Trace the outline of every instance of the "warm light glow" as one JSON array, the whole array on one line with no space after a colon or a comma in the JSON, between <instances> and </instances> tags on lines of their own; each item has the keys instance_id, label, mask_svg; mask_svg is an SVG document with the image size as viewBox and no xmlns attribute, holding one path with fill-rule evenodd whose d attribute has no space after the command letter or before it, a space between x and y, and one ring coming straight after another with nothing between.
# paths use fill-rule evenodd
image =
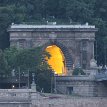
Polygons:
<instances>
[{"instance_id":1,"label":"warm light glow","mask_svg":"<svg viewBox=\"0 0 107 107\"><path fill-rule=\"evenodd\" d=\"M14 84L13 86L12 84L12 88L15 88Z\"/></svg>"},{"instance_id":2,"label":"warm light glow","mask_svg":"<svg viewBox=\"0 0 107 107\"><path fill-rule=\"evenodd\" d=\"M60 48L55 45L50 45L52 46L48 46L46 49L46 51L50 53L51 57L49 58L50 59L46 58L48 62L48 63L52 68L56 74L61 75L66 75L66 71L65 60L64 56Z\"/></svg>"}]
</instances>

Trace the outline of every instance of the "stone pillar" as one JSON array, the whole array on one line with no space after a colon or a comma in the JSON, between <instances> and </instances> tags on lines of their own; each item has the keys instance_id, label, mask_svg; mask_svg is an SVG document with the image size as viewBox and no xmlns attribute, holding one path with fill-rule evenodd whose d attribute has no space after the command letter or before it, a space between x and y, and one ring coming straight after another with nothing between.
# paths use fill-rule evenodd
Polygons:
<instances>
[{"instance_id":1,"label":"stone pillar","mask_svg":"<svg viewBox=\"0 0 107 107\"><path fill-rule=\"evenodd\" d=\"M36 89L35 78L34 80L35 75L36 74L32 73L32 79L33 77L31 87L32 90L31 93L31 99L32 107L40 107L40 99L41 99L40 95L37 91Z\"/></svg>"},{"instance_id":2,"label":"stone pillar","mask_svg":"<svg viewBox=\"0 0 107 107\"><path fill-rule=\"evenodd\" d=\"M32 106L30 107L41 107L41 103L43 100L43 99L39 92L33 91L32 89L31 94L31 102Z\"/></svg>"},{"instance_id":3,"label":"stone pillar","mask_svg":"<svg viewBox=\"0 0 107 107\"><path fill-rule=\"evenodd\" d=\"M37 92L33 91L31 91L31 102L32 106L30 107L39 107L38 104L38 97Z\"/></svg>"},{"instance_id":4,"label":"stone pillar","mask_svg":"<svg viewBox=\"0 0 107 107\"><path fill-rule=\"evenodd\" d=\"M90 56L91 59L94 58L94 40L92 40L94 39L90 40L89 44ZM91 53L91 51L92 51L92 52Z\"/></svg>"}]
</instances>

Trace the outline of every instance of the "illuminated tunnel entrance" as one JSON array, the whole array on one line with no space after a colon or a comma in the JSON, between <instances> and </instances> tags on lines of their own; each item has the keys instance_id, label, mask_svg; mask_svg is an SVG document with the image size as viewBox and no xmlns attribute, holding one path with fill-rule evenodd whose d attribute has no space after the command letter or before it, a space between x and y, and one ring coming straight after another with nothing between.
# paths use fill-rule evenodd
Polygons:
<instances>
[{"instance_id":1,"label":"illuminated tunnel entrance","mask_svg":"<svg viewBox=\"0 0 107 107\"><path fill-rule=\"evenodd\" d=\"M47 53L48 51L49 53L51 56L51 57L47 59L48 64L49 64L55 73L55 74L62 75L66 75L67 74L66 65L65 58L63 53L59 47L55 45L51 45L46 48Z\"/></svg>"}]
</instances>

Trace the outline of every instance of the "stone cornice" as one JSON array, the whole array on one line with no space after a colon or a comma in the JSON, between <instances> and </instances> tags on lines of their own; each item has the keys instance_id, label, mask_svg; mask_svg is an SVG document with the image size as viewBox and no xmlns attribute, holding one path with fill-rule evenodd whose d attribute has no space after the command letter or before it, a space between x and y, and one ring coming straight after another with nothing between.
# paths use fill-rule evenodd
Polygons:
<instances>
[{"instance_id":1,"label":"stone cornice","mask_svg":"<svg viewBox=\"0 0 107 107\"><path fill-rule=\"evenodd\" d=\"M13 25L11 25L8 29L7 31L10 32L18 31L16 32L20 31L18 32L25 31L29 32L29 31L33 32L37 31L35 32L45 32L43 31L47 32L45 31L50 32L54 31L53 32L55 31L56 32L61 32L59 31L67 32L65 31L69 32L68 31L72 32L75 31L73 32L78 31L79 32L80 30L80 32L84 31L88 32L92 31L90 32L94 32L98 31L97 27L96 29L95 26L91 25L26 25L18 24L20 25L15 24Z\"/></svg>"}]
</instances>

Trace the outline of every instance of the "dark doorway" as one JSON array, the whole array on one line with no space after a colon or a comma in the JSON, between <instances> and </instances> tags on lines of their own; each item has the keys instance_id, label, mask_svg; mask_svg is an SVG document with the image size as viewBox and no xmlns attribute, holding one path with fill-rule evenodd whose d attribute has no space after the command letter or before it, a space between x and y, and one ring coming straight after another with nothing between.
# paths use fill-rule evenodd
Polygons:
<instances>
[{"instance_id":1,"label":"dark doorway","mask_svg":"<svg viewBox=\"0 0 107 107\"><path fill-rule=\"evenodd\" d=\"M73 92L73 87L67 87L67 92L70 96Z\"/></svg>"}]
</instances>

